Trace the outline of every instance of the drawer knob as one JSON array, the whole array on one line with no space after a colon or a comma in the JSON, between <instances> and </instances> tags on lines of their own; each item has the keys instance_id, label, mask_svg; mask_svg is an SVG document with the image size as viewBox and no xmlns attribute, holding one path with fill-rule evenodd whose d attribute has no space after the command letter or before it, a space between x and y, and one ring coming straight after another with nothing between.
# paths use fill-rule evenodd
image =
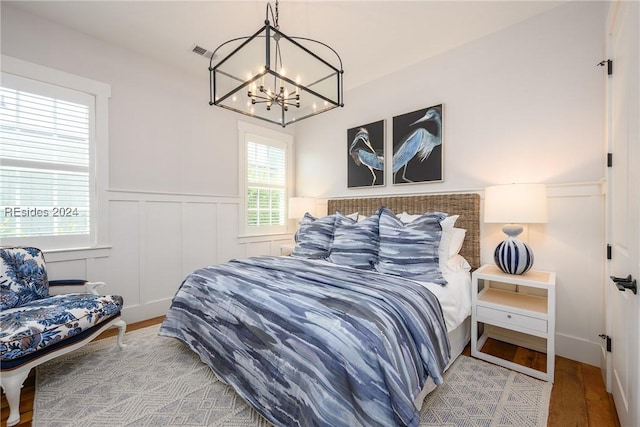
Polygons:
<instances>
[{"instance_id":1,"label":"drawer knob","mask_svg":"<svg viewBox=\"0 0 640 427\"><path fill-rule=\"evenodd\" d=\"M511 317L511 314L507 314L507 318L511 319L512 315Z\"/></svg>"}]
</instances>

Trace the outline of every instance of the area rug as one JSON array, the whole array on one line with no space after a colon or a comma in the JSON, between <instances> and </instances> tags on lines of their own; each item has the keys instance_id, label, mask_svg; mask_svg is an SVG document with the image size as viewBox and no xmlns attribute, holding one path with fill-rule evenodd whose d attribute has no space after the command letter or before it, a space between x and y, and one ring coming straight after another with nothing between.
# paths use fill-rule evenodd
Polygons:
<instances>
[{"instance_id":1,"label":"area rug","mask_svg":"<svg viewBox=\"0 0 640 427\"><path fill-rule=\"evenodd\" d=\"M128 346L123 350L116 345L115 337L96 341L70 354L37 367L33 422L35 427L72 426L84 427L115 426L191 426L244 427L267 427L272 425L247 405L229 386L219 381L209 368L186 346L177 340L158 336L159 325L128 333L124 339ZM546 426L551 389L551 384L488 363L460 355L445 375L445 383L430 394L423 405L420 426L500 426L541 427Z\"/></svg>"}]
</instances>

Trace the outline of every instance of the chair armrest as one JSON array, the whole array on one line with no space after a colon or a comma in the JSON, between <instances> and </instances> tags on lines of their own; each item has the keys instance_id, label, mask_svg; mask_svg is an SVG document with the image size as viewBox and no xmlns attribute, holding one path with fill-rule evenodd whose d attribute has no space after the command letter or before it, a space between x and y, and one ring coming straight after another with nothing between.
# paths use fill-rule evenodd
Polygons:
<instances>
[{"instance_id":1,"label":"chair armrest","mask_svg":"<svg viewBox=\"0 0 640 427\"><path fill-rule=\"evenodd\" d=\"M49 280L49 286L85 286L87 282L86 280L67 279L63 279L61 280Z\"/></svg>"},{"instance_id":2,"label":"chair armrest","mask_svg":"<svg viewBox=\"0 0 640 427\"><path fill-rule=\"evenodd\" d=\"M86 282L85 286L88 293L91 293L95 295L101 295L98 291L98 289L106 285L106 283L104 282Z\"/></svg>"},{"instance_id":3,"label":"chair armrest","mask_svg":"<svg viewBox=\"0 0 640 427\"><path fill-rule=\"evenodd\" d=\"M64 279L60 280L49 280L49 287L75 286L85 286L85 292L90 293L96 295L103 295L97 291L98 289L106 285L105 282L90 282L86 280ZM57 292L65 292L64 290ZM66 291L69 292L69 290Z\"/></svg>"}]
</instances>

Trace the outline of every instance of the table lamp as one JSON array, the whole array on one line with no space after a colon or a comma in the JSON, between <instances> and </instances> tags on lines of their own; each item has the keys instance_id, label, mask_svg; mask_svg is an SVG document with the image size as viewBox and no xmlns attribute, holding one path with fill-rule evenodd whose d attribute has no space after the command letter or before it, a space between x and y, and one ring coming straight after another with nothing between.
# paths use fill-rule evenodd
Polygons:
<instances>
[{"instance_id":1,"label":"table lamp","mask_svg":"<svg viewBox=\"0 0 640 427\"><path fill-rule=\"evenodd\" d=\"M315 198L307 197L293 197L289 198L288 211L288 218L301 220L307 212L314 216L316 204Z\"/></svg>"},{"instance_id":2,"label":"table lamp","mask_svg":"<svg viewBox=\"0 0 640 427\"><path fill-rule=\"evenodd\" d=\"M542 223L547 223L547 205L546 188L544 184L510 184L492 186L485 188L484 217L484 223L504 223L502 230L508 237L495 248L494 259L497 266L506 273L519 275L525 273L532 267L534 259L533 252L527 244L516 238L524 230L521 224Z\"/></svg>"}]
</instances>

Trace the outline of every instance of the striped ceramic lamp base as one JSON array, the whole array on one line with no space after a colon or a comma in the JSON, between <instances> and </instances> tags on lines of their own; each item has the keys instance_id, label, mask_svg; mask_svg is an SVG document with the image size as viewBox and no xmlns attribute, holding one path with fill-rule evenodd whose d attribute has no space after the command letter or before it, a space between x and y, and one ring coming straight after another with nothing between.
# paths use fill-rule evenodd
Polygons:
<instances>
[{"instance_id":1,"label":"striped ceramic lamp base","mask_svg":"<svg viewBox=\"0 0 640 427\"><path fill-rule=\"evenodd\" d=\"M494 254L494 260L497 266L505 273L519 275L527 272L532 267L534 259L533 253L531 249L528 245L514 237L510 236L496 247Z\"/></svg>"}]
</instances>

